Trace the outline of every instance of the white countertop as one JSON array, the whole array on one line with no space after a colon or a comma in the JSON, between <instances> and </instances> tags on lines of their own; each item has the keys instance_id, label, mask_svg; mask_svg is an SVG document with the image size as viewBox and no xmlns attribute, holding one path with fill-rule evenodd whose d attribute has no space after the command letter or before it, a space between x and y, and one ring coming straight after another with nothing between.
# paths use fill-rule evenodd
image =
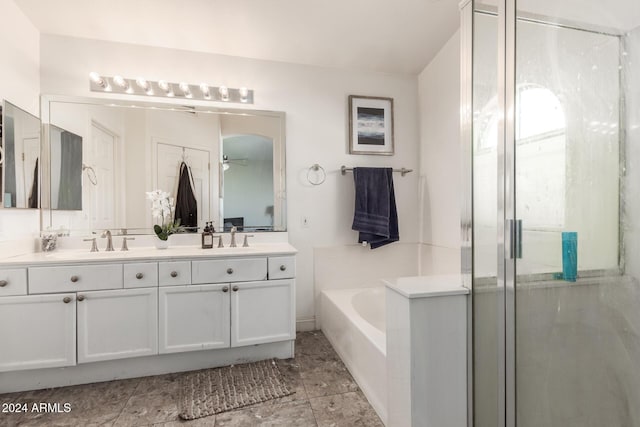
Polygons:
<instances>
[{"instance_id":1,"label":"white countertop","mask_svg":"<svg viewBox=\"0 0 640 427\"><path fill-rule=\"evenodd\" d=\"M462 286L462 279L460 275L456 274L454 275L441 275L423 276L403 277L391 279L383 279L385 286L402 295L407 298L420 298L455 295L464 295L469 293L469 289Z\"/></svg>"},{"instance_id":2,"label":"white countertop","mask_svg":"<svg viewBox=\"0 0 640 427\"><path fill-rule=\"evenodd\" d=\"M90 253L87 249L63 249L50 252L41 252L21 255L0 259L0 267L41 265L54 264L66 264L100 262L155 261L161 260L210 258L268 256L295 254L297 250L288 243L256 243L247 248L241 247L234 248L228 247L223 248L203 249L198 246L179 245L170 247L166 249L158 249L154 247L134 247L124 252L117 249L111 252L102 251Z\"/></svg>"}]
</instances>

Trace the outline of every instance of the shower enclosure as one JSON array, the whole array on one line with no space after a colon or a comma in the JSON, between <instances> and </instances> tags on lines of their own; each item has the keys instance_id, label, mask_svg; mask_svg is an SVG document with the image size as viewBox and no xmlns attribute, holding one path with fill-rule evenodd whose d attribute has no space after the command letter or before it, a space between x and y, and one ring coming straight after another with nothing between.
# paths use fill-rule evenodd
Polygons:
<instances>
[{"instance_id":1,"label":"shower enclosure","mask_svg":"<svg viewBox=\"0 0 640 427\"><path fill-rule=\"evenodd\" d=\"M461 35L463 42L462 129L466 194L463 210L463 271L466 283L472 288L470 386L470 425L477 427L589 427L640 427L640 0L510 0L486 1L474 0L463 6Z\"/></svg>"}]
</instances>

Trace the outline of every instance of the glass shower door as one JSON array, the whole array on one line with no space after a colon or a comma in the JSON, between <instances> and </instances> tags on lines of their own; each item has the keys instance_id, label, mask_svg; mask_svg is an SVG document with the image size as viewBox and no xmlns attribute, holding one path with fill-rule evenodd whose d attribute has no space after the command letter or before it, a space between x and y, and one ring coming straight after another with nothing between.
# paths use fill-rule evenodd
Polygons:
<instances>
[{"instance_id":1,"label":"glass shower door","mask_svg":"<svg viewBox=\"0 0 640 427\"><path fill-rule=\"evenodd\" d=\"M475 427L500 427L499 407L503 406L504 390L501 374L504 349L502 337L504 333L504 322L501 308L504 303L504 287L498 282L498 251L496 247L498 232L498 151L500 118L498 96L498 18L490 6L476 1L473 8L473 92L473 119L471 148L473 205L472 215L473 227L473 298L473 391L474 401L473 418Z\"/></svg>"},{"instance_id":2,"label":"glass shower door","mask_svg":"<svg viewBox=\"0 0 640 427\"><path fill-rule=\"evenodd\" d=\"M513 337L507 332L507 359L513 358L514 383L515 423L518 427L640 426L640 290L639 281L640 259L634 249L640 245L634 226L640 219L639 173L634 170L640 163L638 124L640 41L640 14L637 0L607 2L592 0L577 2L541 2L537 0L518 0L515 24L515 79L510 92L514 99L513 117L506 127L506 151L513 154L512 189L514 215L515 283L513 295L507 295L506 323L513 322ZM635 173L636 180L629 180L629 173ZM509 315L509 304L513 306L513 316Z\"/></svg>"}]
</instances>

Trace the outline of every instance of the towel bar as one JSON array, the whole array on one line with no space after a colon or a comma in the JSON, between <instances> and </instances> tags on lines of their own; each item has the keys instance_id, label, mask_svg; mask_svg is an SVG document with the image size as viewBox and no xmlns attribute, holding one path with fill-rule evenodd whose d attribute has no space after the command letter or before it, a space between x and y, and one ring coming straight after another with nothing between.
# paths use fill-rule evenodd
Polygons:
<instances>
[{"instance_id":1,"label":"towel bar","mask_svg":"<svg viewBox=\"0 0 640 427\"><path fill-rule=\"evenodd\" d=\"M413 172L413 169L409 169L402 167L404 168L398 169L393 169L393 172L400 172L402 177L411 172ZM344 175L348 172L354 171L353 170L353 168L347 168L345 165L341 166L341 174Z\"/></svg>"}]
</instances>

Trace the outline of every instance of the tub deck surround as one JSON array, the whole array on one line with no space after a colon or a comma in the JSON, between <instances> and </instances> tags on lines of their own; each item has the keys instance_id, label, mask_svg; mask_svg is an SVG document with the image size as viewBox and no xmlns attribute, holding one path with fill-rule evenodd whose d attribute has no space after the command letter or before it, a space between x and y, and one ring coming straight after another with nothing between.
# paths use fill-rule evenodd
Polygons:
<instances>
[{"instance_id":1,"label":"tub deck surround","mask_svg":"<svg viewBox=\"0 0 640 427\"><path fill-rule=\"evenodd\" d=\"M413 425L422 425L446 427L466 427L467 423L467 361L467 297L469 290L463 287L460 275L419 276L382 280L386 287L386 304L387 314L386 331L387 355L386 359L388 423L395 427L409 427Z\"/></svg>"},{"instance_id":2,"label":"tub deck surround","mask_svg":"<svg viewBox=\"0 0 640 427\"><path fill-rule=\"evenodd\" d=\"M462 286L462 279L460 275L452 274L454 275L442 275L422 276L402 277L390 279L382 279L383 284L390 289L409 299L420 298L455 295L468 295L470 290Z\"/></svg>"},{"instance_id":3,"label":"tub deck surround","mask_svg":"<svg viewBox=\"0 0 640 427\"><path fill-rule=\"evenodd\" d=\"M465 427L466 418L466 295L470 292L461 285L460 275L434 275L430 276L414 276L380 280L368 288L344 289L326 289L322 291L320 304L323 331L384 423L389 426L431 425L446 427Z\"/></svg>"},{"instance_id":4,"label":"tub deck surround","mask_svg":"<svg viewBox=\"0 0 640 427\"><path fill-rule=\"evenodd\" d=\"M127 252L116 251L91 253L86 249L69 249L15 256L0 260L0 342L4 343L0 357L0 393L191 370L270 358L288 358L294 355L295 318L295 248L286 242L255 243L250 247L207 249L186 245L177 245L164 250L146 247L133 247Z\"/></svg>"}]
</instances>

